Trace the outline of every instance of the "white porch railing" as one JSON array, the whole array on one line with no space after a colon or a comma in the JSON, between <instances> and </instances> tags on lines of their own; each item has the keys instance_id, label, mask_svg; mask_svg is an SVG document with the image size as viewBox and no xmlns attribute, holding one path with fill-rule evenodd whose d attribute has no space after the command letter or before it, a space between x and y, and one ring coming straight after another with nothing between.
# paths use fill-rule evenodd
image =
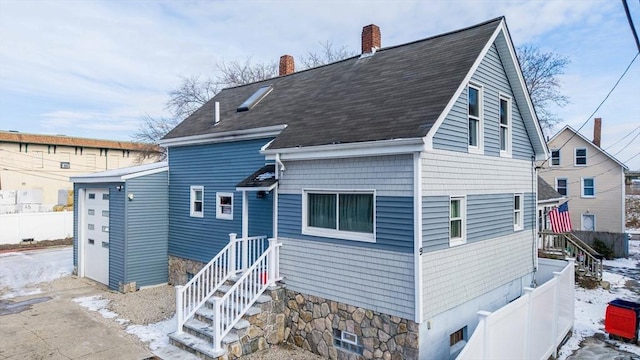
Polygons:
<instances>
[{"instance_id":1,"label":"white porch railing","mask_svg":"<svg viewBox=\"0 0 640 360\"><path fill-rule=\"evenodd\" d=\"M222 340L268 287L280 279L278 266L279 260L279 247L283 244L278 244L275 239L269 239L269 246L242 275L230 289L226 292L224 296L214 298L214 319L213 324L214 334L213 347L217 350L221 349Z\"/></svg>"},{"instance_id":2,"label":"white porch railing","mask_svg":"<svg viewBox=\"0 0 640 360\"><path fill-rule=\"evenodd\" d=\"M535 289L525 288L524 295L507 305L492 313L484 311L478 311L479 323L465 347L455 360L478 359L535 359L546 360L552 355L556 356L556 349L573 326L574 318L574 274L575 266L571 258L562 271L553 273L553 278Z\"/></svg>"},{"instance_id":3,"label":"white porch railing","mask_svg":"<svg viewBox=\"0 0 640 360\"><path fill-rule=\"evenodd\" d=\"M177 333L181 333L185 322L194 315L199 308L203 306L208 299L228 280L240 270L245 269L259 257L264 252L266 245L266 236L252 237L237 239L236 233L231 233L229 243L207 264L190 280L183 286L176 286L176 303Z\"/></svg>"}]
</instances>

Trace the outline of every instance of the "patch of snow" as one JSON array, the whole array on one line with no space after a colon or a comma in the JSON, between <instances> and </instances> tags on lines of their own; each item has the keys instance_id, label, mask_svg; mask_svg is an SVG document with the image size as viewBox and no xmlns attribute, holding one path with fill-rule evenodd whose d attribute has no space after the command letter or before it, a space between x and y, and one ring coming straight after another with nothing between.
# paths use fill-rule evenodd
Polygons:
<instances>
[{"instance_id":1,"label":"patch of snow","mask_svg":"<svg viewBox=\"0 0 640 360\"><path fill-rule=\"evenodd\" d=\"M73 258L72 247L60 249L47 249L18 252L12 252L0 254L0 289L7 289L6 293L2 295L2 299L11 298L21 296L37 294L41 292L35 285L46 282L50 282L58 278L71 274L73 270Z\"/></svg>"},{"instance_id":2,"label":"patch of snow","mask_svg":"<svg viewBox=\"0 0 640 360\"><path fill-rule=\"evenodd\" d=\"M176 331L177 327L177 320L174 314L174 317L156 323L145 326L143 325L129 325L126 330L128 333L136 335L141 341L150 343L149 348L153 351L166 346L169 344L168 334Z\"/></svg>"},{"instance_id":3,"label":"patch of snow","mask_svg":"<svg viewBox=\"0 0 640 360\"><path fill-rule=\"evenodd\" d=\"M603 280L611 284L610 290L605 290L599 287L595 289L585 289L576 285L575 294L575 309L574 332L571 338L563 345L558 354L558 360L564 360L580 347L580 343L586 338L593 336L596 333L605 333L604 328L604 320L606 308L610 301L620 298L636 302L640 301L635 293L625 288L626 282L632 279L626 276L604 271L603 274ZM629 269L637 269L637 258L640 253L640 242L631 240L629 248L630 257L606 261L603 261L604 265L616 268ZM640 355L640 347L618 341L612 341L619 349Z\"/></svg>"},{"instance_id":4,"label":"patch of snow","mask_svg":"<svg viewBox=\"0 0 640 360\"><path fill-rule=\"evenodd\" d=\"M73 301L84 307L85 307L91 311L95 311L99 313L106 318L115 318L119 315L111 311L106 308L110 300L104 299L98 295L93 296L82 297L78 298L74 298Z\"/></svg>"},{"instance_id":5,"label":"patch of snow","mask_svg":"<svg viewBox=\"0 0 640 360\"><path fill-rule=\"evenodd\" d=\"M275 173L273 172L266 172L268 173L264 173L258 176L257 175L257 180L262 181L269 179L275 178Z\"/></svg>"}]
</instances>

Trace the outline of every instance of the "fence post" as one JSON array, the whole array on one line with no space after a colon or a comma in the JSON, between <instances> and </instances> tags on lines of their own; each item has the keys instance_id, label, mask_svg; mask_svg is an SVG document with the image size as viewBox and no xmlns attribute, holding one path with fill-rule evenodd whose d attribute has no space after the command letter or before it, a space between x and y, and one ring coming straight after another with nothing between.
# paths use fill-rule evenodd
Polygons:
<instances>
[{"instance_id":1,"label":"fence post","mask_svg":"<svg viewBox=\"0 0 640 360\"><path fill-rule=\"evenodd\" d=\"M214 303L214 309L213 330L214 334L213 339L213 350L221 350L221 327L222 321L221 316L222 318L221 304L222 306L221 298L217 297L213 297Z\"/></svg>"},{"instance_id":2,"label":"fence post","mask_svg":"<svg viewBox=\"0 0 640 360\"><path fill-rule=\"evenodd\" d=\"M176 292L176 310L177 324L177 328L176 333L180 335L183 331L182 327L184 323L184 314L183 303L182 290L185 286L177 285L179 286L175 286Z\"/></svg>"},{"instance_id":3,"label":"fence post","mask_svg":"<svg viewBox=\"0 0 640 360\"><path fill-rule=\"evenodd\" d=\"M490 359L490 352L488 347L489 341L489 327L487 319L491 314L491 312L485 311L478 311L479 322L478 327L482 325L484 333L482 348L482 359Z\"/></svg>"},{"instance_id":4,"label":"fence post","mask_svg":"<svg viewBox=\"0 0 640 360\"><path fill-rule=\"evenodd\" d=\"M237 267L236 260L237 262L236 255L236 249L237 247L236 242L237 234L235 233L231 233L229 234L230 240L230 244L228 264L228 270L229 274L232 274L236 272Z\"/></svg>"},{"instance_id":5,"label":"fence post","mask_svg":"<svg viewBox=\"0 0 640 360\"><path fill-rule=\"evenodd\" d=\"M524 288L524 293L527 298L527 320L525 326L525 342L523 358L527 359L531 358L531 350L532 338L534 335L531 330L533 319L532 313L533 311L533 303L532 294L535 289L527 287Z\"/></svg>"},{"instance_id":6,"label":"fence post","mask_svg":"<svg viewBox=\"0 0 640 360\"><path fill-rule=\"evenodd\" d=\"M558 323L559 309L560 305L559 302L560 298L559 294L560 290L561 272L553 272L553 280L555 281L554 286L554 294L553 315L552 332L551 330L552 338L551 343L553 347L553 357L557 359L557 346L556 341L558 337Z\"/></svg>"}]
</instances>

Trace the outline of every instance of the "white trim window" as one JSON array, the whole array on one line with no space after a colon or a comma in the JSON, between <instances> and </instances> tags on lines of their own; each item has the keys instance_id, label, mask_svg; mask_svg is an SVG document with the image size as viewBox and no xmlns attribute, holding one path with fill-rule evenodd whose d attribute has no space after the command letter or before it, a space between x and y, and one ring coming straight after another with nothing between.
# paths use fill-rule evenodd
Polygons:
<instances>
[{"instance_id":1,"label":"white trim window","mask_svg":"<svg viewBox=\"0 0 640 360\"><path fill-rule=\"evenodd\" d=\"M596 229L596 215L594 214L588 214L586 213L581 215L581 229L584 231L595 231Z\"/></svg>"},{"instance_id":2,"label":"white trim window","mask_svg":"<svg viewBox=\"0 0 640 360\"><path fill-rule=\"evenodd\" d=\"M586 178L583 177L581 180L582 185L581 188L581 197L586 198L591 198L595 197L595 178L592 177Z\"/></svg>"},{"instance_id":3,"label":"white trim window","mask_svg":"<svg viewBox=\"0 0 640 360\"><path fill-rule=\"evenodd\" d=\"M336 191L314 190L303 190L302 219L302 233L308 235L371 242L375 242L375 191L367 191L345 190Z\"/></svg>"},{"instance_id":4,"label":"white trim window","mask_svg":"<svg viewBox=\"0 0 640 360\"><path fill-rule=\"evenodd\" d=\"M560 156L560 149L551 149L551 155L550 166L560 166L561 161Z\"/></svg>"},{"instance_id":5,"label":"white trim window","mask_svg":"<svg viewBox=\"0 0 640 360\"><path fill-rule=\"evenodd\" d=\"M204 217L204 187L200 185L190 186L190 217Z\"/></svg>"},{"instance_id":6,"label":"white trim window","mask_svg":"<svg viewBox=\"0 0 640 360\"><path fill-rule=\"evenodd\" d=\"M560 194L564 196L568 196L568 179L566 178L556 178L556 191Z\"/></svg>"},{"instance_id":7,"label":"white trim window","mask_svg":"<svg viewBox=\"0 0 640 360\"><path fill-rule=\"evenodd\" d=\"M499 95L499 133L500 155L503 156L507 156L507 157L511 155L511 135L512 111L511 98L505 95Z\"/></svg>"},{"instance_id":8,"label":"white trim window","mask_svg":"<svg viewBox=\"0 0 640 360\"><path fill-rule=\"evenodd\" d=\"M468 146L469 152L481 153L483 148L483 119L482 115L483 109L482 102L483 96L482 87L470 84L469 83L467 92L468 96Z\"/></svg>"},{"instance_id":9,"label":"white trim window","mask_svg":"<svg viewBox=\"0 0 640 360\"><path fill-rule=\"evenodd\" d=\"M234 199L233 193L221 192L216 192L216 218L226 220L233 220L233 197Z\"/></svg>"},{"instance_id":10,"label":"white trim window","mask_svg":"<svg viewBox=\"0 0 640 360\"><path fill-rule=\"evenodd\" d=\"M574 151L575 156L574 157L574 166L586 166L587 164L587 148L575 148Z\"/></svg>"},{"instance_id":11,"label":"white trim window","mask_svg":"<svg viewBox=\"0 0 640 360\"><path fill-rule=\"evenodd\" d=\"M523 228L523 194L514 194L514 218L513 223L514 227L514 231L522 230Z\"/></svg>"},{"instance_id":12,"label":"white trim window","mask_svg":"<svg viewBox=\"0 0 640 360\"><path fill-rule=\"evenodd\" d=\"M449 226L449 240L450 246L460 245L466 243L466 198L463 196L458 196L454 197L450 197Z\"/></svg>"}]
</instances>

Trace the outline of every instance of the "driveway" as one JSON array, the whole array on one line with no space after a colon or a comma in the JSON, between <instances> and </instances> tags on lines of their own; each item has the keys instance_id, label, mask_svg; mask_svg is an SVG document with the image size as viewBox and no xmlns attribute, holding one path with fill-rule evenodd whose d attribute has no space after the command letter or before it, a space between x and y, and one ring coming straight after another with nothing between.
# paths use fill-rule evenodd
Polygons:
<instances>
[{"instance_id":1,"label":"driveway","mask_svg":"<svg viewBox=\"0 0 640 360\"><path fill-rule=\"evenodd\" d=\"M97 312L89 312L72 299L104 293L106 287L91 281L68 276L64 278L42 284L25 292L22 288L34 278L38 280L57 277L67 272L71 257L71 248L7 254L0 255L0 298L5 298L0 301L0 359L146 359L153 356L135 336L125 333L118 323L104 317ZM48 267L44 269L29 265L43 259L51 260ZM31 279L21 272L31 272Z\"/></svg>"}]
</instances>

